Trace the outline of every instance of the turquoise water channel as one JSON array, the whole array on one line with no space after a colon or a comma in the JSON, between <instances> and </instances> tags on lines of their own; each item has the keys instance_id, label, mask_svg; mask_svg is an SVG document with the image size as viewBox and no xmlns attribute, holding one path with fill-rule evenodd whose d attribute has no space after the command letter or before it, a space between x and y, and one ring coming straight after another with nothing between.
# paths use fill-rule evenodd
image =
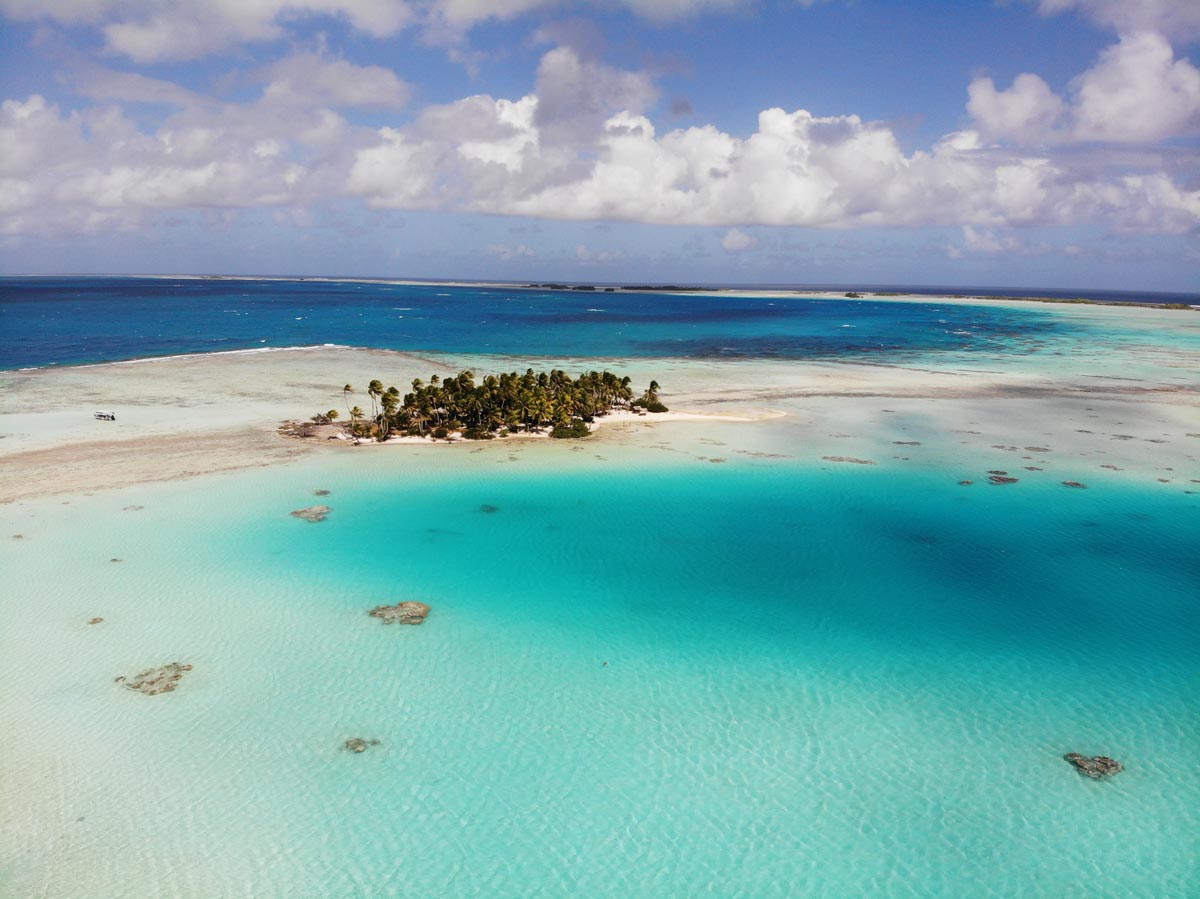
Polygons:
<instances>
[{"instance_id":1,"label":"turquoise water channel","mask_svg":"<svg viewBox=\"0 0 1200 899\"><path fill-rule=\"evenodd\" d=\"M598 464L588 453L542 469L493 447L470 468L431 453L351 453L285 467L4 508L0 561L5 600L0 656L6 738L0 894L64 897L608 897L970 897L1176 899L1200 894L1200 745L1197 741L1196 507L1189 495L1112 486L1086 491L1034 484L960 487L941 473L856 466L826 470L773 459L686 466L627 456ZM176 659L195 665L174 694L150 697L123 690L112 678ZM385 626L365 614L374 604L420 598L434 609L422 627ZM1108 783L1084 779L1061 758L1069 751L1116 756L1127 769ZM304 523L287 512L322 501L334 507L325 523ZM359 756L340 748L353 735L382 741Z\"/></svg>"}]
</instances>

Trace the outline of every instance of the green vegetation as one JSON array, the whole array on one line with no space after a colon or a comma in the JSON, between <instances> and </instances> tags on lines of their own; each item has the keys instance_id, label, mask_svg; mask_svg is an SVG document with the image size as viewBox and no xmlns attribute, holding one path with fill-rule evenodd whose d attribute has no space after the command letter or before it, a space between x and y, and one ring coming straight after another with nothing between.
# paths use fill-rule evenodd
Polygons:
<instances>
[{"instance_id":1,"label":"green vegetation","mask_svg":"<svg viewBox=\"0 0 1200 899\"><path fill-rule=\"evenodd\" d=\"M590 429L587 423L578 419L572 419L568 424L556 424L552 429L550 435L553 438L582 438L590 435Z\"/></svg>"},{"instance_id":2,"label":"green vegetation","mask_svg":"<svg viewBox=\"0 0 1200 899\"><path fill-rule=\"evenodd\" d=\"M635 400L629 377L620 377L608 371L583 373L574 379L560 369L539 373L530 368L523 374L513 372L485 376L478 384L471 370L443 379L434 374L427 384L420 379L412 381L412 391L402 396L395 387L384 388L382 382L373 379L366 390L371 402L370 416L357 405L350 409L349 434L383 440L391 434L449 439L457 432L466 439L489 439L511 433L540 431L549 426L555 438L579 438L590 434L589 423L615 409L624 408L656 413L669 411L659 398L659 383L653 380L642 395ZM328 421L337 416L333 410L319 417ZM344 398L354 391L348 383L343 389Z\"/></svg>"}]
</instances>

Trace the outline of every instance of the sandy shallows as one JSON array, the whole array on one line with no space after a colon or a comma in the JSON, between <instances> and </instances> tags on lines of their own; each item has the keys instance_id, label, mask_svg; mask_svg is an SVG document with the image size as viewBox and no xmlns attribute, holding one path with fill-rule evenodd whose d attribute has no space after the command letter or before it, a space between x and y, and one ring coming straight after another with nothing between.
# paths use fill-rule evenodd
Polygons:
<instances>
[{"instance_id":1,"label":"sandy shallows","mask_svg":"<svg viewBox=\"0 0 1200 899\"><path fill-rule=\"evenodd\" d=\"M870 364L823 361L632 359L585 360L423 355L332 347L194 356L0 374L0 502L105 489L286 462L313 453L373 453L380 446L351 447L348 441L283 439L276 430L281 422L351 405L370 406L364 387L374 377L405 390L412 380L469 368L476 372L560 367L573 372L602 367L630 375L636 385L659 379L672 412L664 417L615 415L590 438L532 450L543 464L570 452L602 455L631 448L678 453L698 459L790 458L822 465L824 457L872 460L882 465L929 465L977 481L988 468L1021 468L1063 481L1090 483L1094 472L1191 489L1198 469L1200 386L1180 373L1196 370L1192 351L1146 343L1125 347L1121 371L1131 372L1140 353L1171 362L1169 379L1113 377L1111 359L1075 360L1059 369L1045 358L972 359L970 364ZM512 441L490 441L491 450L465 444L430 447L461 465L473 451L481 464ZM117 412L116 422L94 420L91 413L101 407ZM426 452L422 448L399 446L388 452ZM344 396L341 387L349 382L359 389Z\"/></svg>"}]
</instances>

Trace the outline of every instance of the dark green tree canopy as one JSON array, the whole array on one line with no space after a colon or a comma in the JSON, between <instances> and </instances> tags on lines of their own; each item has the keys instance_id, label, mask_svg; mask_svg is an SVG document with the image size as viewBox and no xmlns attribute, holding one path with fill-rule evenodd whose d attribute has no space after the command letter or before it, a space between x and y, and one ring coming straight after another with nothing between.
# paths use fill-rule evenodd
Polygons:
<instances>
[{"instance_id":1,"label":"dark green tree canopy","mask_svg":"<svg viewBox=\"0 0 1200 899\"><path fill-rule=\"evenodd\" d=\"M667 411L658 398L659 383L652 381L644 394L635 400L630 377L621 377L609 371L590 371L573 378L560 368L536 373L531 367L523 373L513 372L485 375L478 383L469 369L443 379L434 373L427 383L414 379L411 392L402 395L395 387L383 388L382 382L372 379L367 390L372 403L371 419L357 425L367 433L384 440L390 432L417 435L460 433L469 439L487 439L498 431L536 431L552 426L555 436L585 436L588 423L614 409L639 407L655 412Z\"/></svg>"}]
</instances>

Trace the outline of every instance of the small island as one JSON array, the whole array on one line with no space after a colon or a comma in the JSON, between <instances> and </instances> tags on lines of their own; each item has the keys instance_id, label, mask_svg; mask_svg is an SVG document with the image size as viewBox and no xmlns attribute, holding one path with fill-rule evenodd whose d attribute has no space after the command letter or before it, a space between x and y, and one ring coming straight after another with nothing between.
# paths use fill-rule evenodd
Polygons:
<instances>
[{"instance_id":1,"label":"small island","mask_svg":"<svg viewBox=\"0 0 1200 899\"><path fill-rule=\"evenodd\" d=\"M659 414L669 410L659 399L659 383L652 380L646 390L636 398L630 379L608 371L583 373L574 379L561 369L537 372L530 368L523 375L516 372L487 375L478 383L470 370L443 379L434 373L427 383L418 378L412 382L412 391L404 395L394 386L385 389L380 380L371 380L366 391L371 407L369 414L349 400L355 389L348 383L342 389L349 418L346 430L355 438L385 441L391 436L478 440L519 433L537 433L549 426L551 438L577 438L589 435L593 421L618 409ZM336 409L311 417L316 425L330 424L341 416Z\"/></svg>"}]
</instances>

